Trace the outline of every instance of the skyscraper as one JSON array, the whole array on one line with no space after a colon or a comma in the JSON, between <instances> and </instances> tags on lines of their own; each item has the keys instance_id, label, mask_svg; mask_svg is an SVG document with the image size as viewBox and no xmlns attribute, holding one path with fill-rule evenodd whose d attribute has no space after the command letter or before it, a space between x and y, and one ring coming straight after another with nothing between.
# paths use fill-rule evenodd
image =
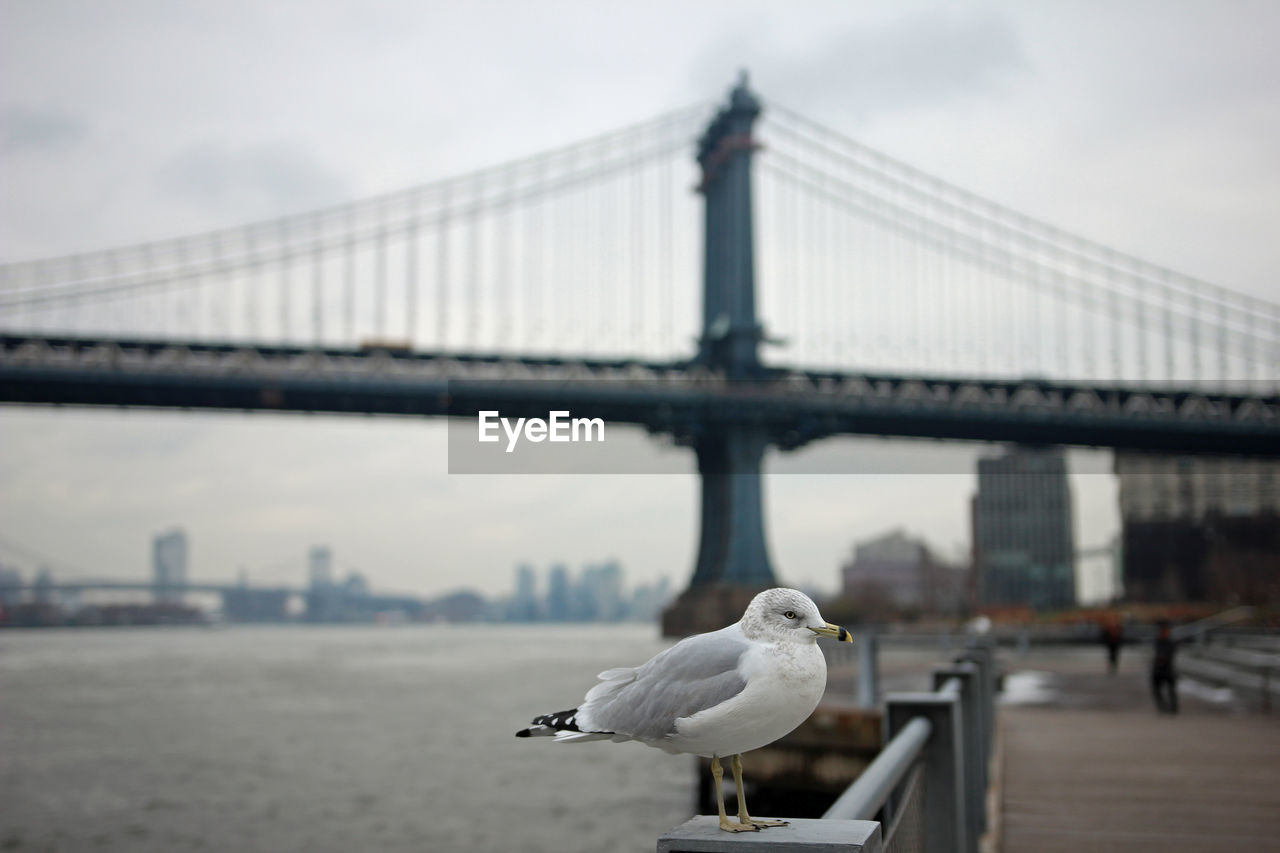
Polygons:
<instances>
[{"instance_id":1,"label":"skyscraper","mask_svg":"<svg viewBox=\"0 0 1280 853\"><path fill-rule=\"evenodd\" d=\"M1071 500L1064 455L1059 448L1011 448L999 457L978 460L978 491L973 504L973 527L979 603L983 605L1024 605L1039 608L1069 607L1075 603L1074 545Z\"/></svg>"},{"instance_id":2,"label":"skyscraper","mask_svg":"<svg viewBox=\"0 0 1280 853\"><path fill-rule=\"evenodd\" d=\"M548 621L558 622L567 621L571 616L572 599L571 584L567 568L562 564L555 564L549 568L545 610Z\"/></svg>"},{"instance_id":3,"label":"skyscraper","mask_svg":"<svg viewBox=\"0 0 1280 853\"><path fill-rule=\"evenodd\" d=\"M623 584L623 574L621 566L617 561L612 560L596 565L589 565L584 567L578 591L580 617L589 621L615 621L621 617L623 612L622 592Z\"/></svg>"},{"instance_id":4,"label":"skyscraper","mask_svg":"<svg viewBox=\"0 0 1280 853\"><path fill-rule=\"evenodd\" d=\"M20 588L22 584L22 574L18 569L0 565L0 609L15 607L21 603L23 594Z\"/></svg>"},{"instance_id":5,"label":"skyscraper","mask_svg":"<svg viewBox=\"0 0 1280 853\"><path fill-rule=\"evenodd\" d=\"M166 603L180 603L182 599L182 592L187 583L187 568L188 546L186 533L179 527L153 537L153 579L155 601Z\"/></svg>"},{"instance_id":6,"label":"skyscraper","mask_svg":"<svg viewBox=\"0 0 1280 853\"><path fill-rule=\"evenodd\" d=\"M308 555L308 568L309 588L325 588L333 585L332 570L332 553L329 547L324 545L315 545L310 548Z\"/></svg>"},{"instance_id":7,"label":"skyscraper","mask_svg":"<svg viewBox=\"0 0 1280 853\"><path fill-rule=\"evenodd\" d=\"M330 622L339 620L342 613L342 593L333 576L332 550L326 545L313 545L308 552L308 587L305 606L306 620L313 622Z\"/></svg>"},{"instance_id":8,"label":"skyscraper","mask_svg":"<svg viewBox=\"0 0 1280 853\"><path fill-rule=\"evenodd\" d=\"M539 605L537 595L536 575L533 566L522 564L516 567L515 578L515 590L511 605L510 618L516 621L528 622L535 621L539 615Z\"/></svg>"}]
</instances>

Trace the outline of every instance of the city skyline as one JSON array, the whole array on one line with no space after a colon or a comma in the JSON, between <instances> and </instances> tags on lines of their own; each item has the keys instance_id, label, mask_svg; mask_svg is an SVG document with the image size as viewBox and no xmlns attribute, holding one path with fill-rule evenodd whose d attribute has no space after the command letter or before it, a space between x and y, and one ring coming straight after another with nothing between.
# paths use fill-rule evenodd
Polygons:
<instances>
[{"instance_id":1,"label":"city skyline","mask_svg":"<svg viewBox=\"0 0 1280 853\"><path fill-rule=\"evenodd\" d=\"M826 475L809 473L822 463L820 454L778 455L789 472L766 478L766 509L771 485L793 495L806 493L814 487L839 494L850 482L863 481L869 492L859 498L862 505L875 510L874 495L892 491L909 494L921 483L950 485L958 500L957 539L942 542L920 531L922 515L900 516L897 502L879 506L879 513L862 513L863 527L837 540L829 572L787 577L780 568L780 580L827 596L839 593L841 568L858 541L904 527L921 537L940 558L967 566L972 546L968 536L968 501L977 488L977 465L980 455L992 453L995 446L969 445L973 468L967 475L952 469L965 462L963 453L941 458L935 448L946 443L932 441L933 457L918 454L909 442L857 439L843 449L853 460L828 447L828 454L839 466L858 461L857 445L876 445L876 468L886 467L886 459L898 459L908 471L900 473ZM10 537L0 537L0 563L20 566L29 577L46 565L65 579L105 577L146 580L153 576L151 545L157 527L182 529L190 542L188 575L193 582L233 583L245 577L252 584L305 587L313 582L319 559L335 578L355 572L366 574L361 560L324 542L296 543L290 550L274 549L268 558L254 559L252 554L231 564L217 564L204 552L220 548L201 548L201 525L186 523L169 523L148 528L139 540L139 559L94 570L107 564L76 562ZM502 598L509 590L509 565L587 565L600 562L597 556L567 545L545 555L517 555L513 563L497 569L493 583L468 583L462 571L455 580L432 585L395 586L369 575L379 591L430 596L471 588L490 598ZM1117 480L1103 469L1110 453L1087 451L1067 451L1068 459L1075 455L1079 471L1071 477L1074 489L1091 496L1103 495L1104 504L1092 524L1082 524L1077 512L1077 528L1091 529L1099 538L1080 547L1106 545L1110 540L1097 531L1118 535L1119 529L1106 526L1118 511ZM1084 573L1080 590L1085 601L1106 598L1108 582ZM666 576L683 586L682 572L692 571L692 551L687 568L677 565L671 573L638 574L637 583L654 582ZM687 530L692 550L698 526L691 502L688 518L678 519ZM626 476L579 475L576 480L626 480ZM940 462L946 473L927 473ZM826 523L828 518L807 518L807 523ZM950 505L942 505L939 515L949 515ZM606 544L613 540L606 536L592 539ZM581 554L572 558L563 557L566 552ZM884 451L897 446L897 455Z\"/></svg>"},{"instance_id":2,"label":"city skyline","mask_svg":"<svg viewBox=\"0 0 1280 853\"><path fill-rule=\"evenodd\" d=\"M1280 73L1272 43L1280 13L1268 4L1078 6L869 4L850 9L702 4L610 11L571 5L506 11L499 33L491 27L492 8L386 4L373 16L355 4L328 1L301 20L245 3L232 13L134 3L99 8L60 3L7 4L0 65L10 83L0 97L5 125L0 249L10 261L223 226L406 186L563 144L695 101L718 98L742 66L762 93L903 160L1034 216L1215 283L1274 300L1279 249L1269 235L1277 206ZM638 577L687 581L695 557L697 485L690 456L631 433L638 459L675 452L688 474L629 477L464 477L447 475L444 424L381 419L4 408L0 412L0 513L27 545L77 565L96 560L145 573L147 536L176 520L192 534L192 577L301 560L306 544L329 534L336 555L390 590L434 592L468 583L492 594L519 560L581 562L605 552L618 555ZM766 533L781 582L832 589L850 542L902 524L920 533L948 557L965 544L975 446L948 447L940 469L937 445L841 439L766 459L766 471L802 470L765 480ZM1077 542L1099 545L1119 530L1113 477L1076 473ZM901 474L823 475L859 455L892 458ZM1071 454L1106 472L1109 453ZM648 37L662 40L660 58L644 46Z\"/></svg>"},{"instance_id":3,"label":"city skyline","mask_svg":"<svg viewBox=\"0 0 1280 853\"><path fill-rule=\"evenodd\" d=\"M521 622L593 622L656 621L663 607L674 595L669 578L662 577L652 584L642 583L628 585L624 568L619 561L611 559L581 565L575 573L563 563L550 563L541 572L526 562L515 567L514 582L507 595L496 600L506 620Z\"/></svg>"}]
</instances>

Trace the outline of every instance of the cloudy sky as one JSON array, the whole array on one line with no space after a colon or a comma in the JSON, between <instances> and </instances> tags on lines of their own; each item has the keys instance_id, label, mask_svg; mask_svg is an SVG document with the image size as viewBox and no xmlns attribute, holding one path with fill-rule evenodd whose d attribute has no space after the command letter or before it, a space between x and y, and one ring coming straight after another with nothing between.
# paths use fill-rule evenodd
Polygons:
<instances>
[{"instance_id":1,"label":"cloudy sky","mask_svg":"<svg viewBox=\"0 0 1280 853\"><path fill-rule=\"evenodd\" d=\"M697 3L479 2L218 2L4 2L0 2L0 260L11 261L172 236L386 192L555 147L724 93L741 67L763 95L960 186L1074 232L1216 284L1277 300L1280 203L1280 6L1272 2ZM447 474L443 424L419 420L0 409L0 559L29 567L12 543L61 565L122 576L146 576L151 535L175 524L189 531L195 578L228 579L241 567L263 580L301 580L306 547L327 542L341 570L360 568L381 588L430 593L467 585L492 594L508 589L514 565L620 559L634 582L665 575L683 586L695 555L697 482L691 475L502 477ZM767 480L768 535L782 580L828 590L852 542L900 525L923 535L946 556L966 549L971 474L942 472L933 455L907 450L900 475L777 474ZM1080 545L1098 544L1116 532L1114 486L1095 453L1074 476ZM831 459L886 453L883 443L837 439L768 465L822 470ZM664 452L637 436L636 454Z\"/></svg>"}]
</instances>

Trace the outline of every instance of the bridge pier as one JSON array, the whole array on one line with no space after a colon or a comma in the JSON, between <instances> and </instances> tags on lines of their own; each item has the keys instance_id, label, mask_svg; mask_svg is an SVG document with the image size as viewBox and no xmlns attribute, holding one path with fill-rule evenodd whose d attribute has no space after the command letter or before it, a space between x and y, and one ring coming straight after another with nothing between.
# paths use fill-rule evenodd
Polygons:
<instances>
[{"instance_id":1,"label":"bridge pier","mask_svg":"<svg viewBox=\"0 0 1280 853\"><path fill-rule=\"evenodd\" d=\"M713 428L692 444L697 455L701 486L699 547L693 577L688 588L663 615L662 625L664 636L682 636L721 628L737 620L756 592L776 584L767 548L764 525L762 458L769 441L763 431L744 427Z\"/></svg>"},{"instance_id":2,"label":"bridge pier","mask_svg":"<svg viewBox=\"0 0 1280 853\"><path fill-rule=\"evenodd\" d=\"M774 577L765 542L761 464L768 439L762 432L746 428L726 428L715 432L695 444L701 480L701 531L698 557L691 586L707 585L720 581L747 586L772 584Z\"/></svg>"}]
</instances>

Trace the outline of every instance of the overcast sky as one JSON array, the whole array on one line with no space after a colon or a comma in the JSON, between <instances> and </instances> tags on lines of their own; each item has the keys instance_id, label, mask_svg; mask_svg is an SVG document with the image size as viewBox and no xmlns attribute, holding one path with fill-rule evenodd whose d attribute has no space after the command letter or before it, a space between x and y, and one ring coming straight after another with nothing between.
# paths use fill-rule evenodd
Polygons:
<instances>
[{"instance_id":1,"label":"overcast sky","mask_svg":"<svg viewBox=\"0 0 1280 853\"><path fill-rule=\"evenodd\" d=\"M724 93L741 67L762 95L954 183L1079 234L1219 285L1275 300L1280 256L1280 5L1273 2L806 3L394 2L67 2L0 2L0 259L10 261L172 236L386 192L554 147ZM696 544L697 479L689 475L500 477L446 474L443 423L409 420L4 408L0 413L0 527L5 538L68 565L122 577L148 574L151 535L175 524L188 530L195 578L228 579L241 567L263 580L302 580L306 548L327 542L341 570L360 568L379 588L430 593L468 585L490 594L508 589L515 564L621 559L632 582L666 575L681 588L689 577ZM768 536L782 581L830 590L852 542L898 526L923 535L945 556L967 549L970 473L939 474L934 458L906 452L903 465L918 475L771 475L767 483ZM1081 473L1074 478L1080 545L1103 543L1118 527L1110 476ZM768 463L821 469L832 457L885 452L883 443L840 439ZM638 436L635 453L663 452ZM0 561L31 563L0 547Z\"/></svg>"}]
</instances>

